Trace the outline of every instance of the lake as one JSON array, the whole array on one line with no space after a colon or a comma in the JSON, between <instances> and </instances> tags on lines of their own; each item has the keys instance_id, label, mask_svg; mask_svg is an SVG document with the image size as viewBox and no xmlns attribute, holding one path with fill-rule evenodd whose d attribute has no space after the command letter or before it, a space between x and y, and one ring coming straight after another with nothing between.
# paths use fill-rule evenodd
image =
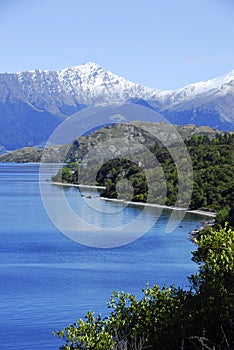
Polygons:
<instances>
[{"instance_id":1,"label":"lake","mask_svg":"<svg viewBox=\"0 0 234 350\"><path fill-rule=\"evenodd\" d=\"M1 163L0 168L0 200L1 204L0 221L0 287L1 293L0 316L1 348L5 350L43 350L58 349L61 342L52 336L51 332L62 328L82 316L89 310L93 310L98 313L107 314L106 302L110 295L111 290L119 291L124 290L141 296L141 290L147 283L152 284L169 285L173 284L188 287L187 276L196 271L196 265L191 262L191 251L195 248L189 240L189 231L197 227L204 217L193 214L187 214L179 227L169 234L164 231L171 211L165 210L150 231L134 242L120 247L104 249L85 246L71 240L62 234L51 222L42 203L39 187L39 164L5 164ZM90 214L89 209L85 207L79 188L65 188L68 203L76 203L76 208L82 208L83 215L88 218ZM120 208L121 204L102 201L97 198L109 210L108 223L103 218L101 212L96 211L95 218L101 222L101 226L109 225L111 227L116 221L116 214L112 215L113 208ZM130 206L118 212L118 221L130 221L138 215L140 208ZM149 220L155 209L147 208ZM92 194L92 190L86 190L87 197ZM54 186L48 183L48 188Z\"/></svg>"}]
</instances>

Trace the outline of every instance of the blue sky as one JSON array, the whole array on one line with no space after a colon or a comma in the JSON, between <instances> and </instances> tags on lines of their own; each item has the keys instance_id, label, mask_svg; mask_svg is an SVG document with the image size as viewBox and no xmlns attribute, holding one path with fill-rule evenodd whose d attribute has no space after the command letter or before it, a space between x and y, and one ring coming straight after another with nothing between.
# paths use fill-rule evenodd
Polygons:
<instances>
[{"instance_id":1,"label":"blue sky","mask_svg":"<svg viewBox=\"0 0 234 350\"><path fill-rule=\"evenodd\" d=\"M55 70L92 61L96 62L105 68L130 80L152 87L162 89L174 89L190 83L215 77L234 69L234 0L120 0L116 1L104 0L0 0L0 37L1 43L0 66L0 72L12 72L33 69L48 69Z\"/></svg>"}]
</instances>

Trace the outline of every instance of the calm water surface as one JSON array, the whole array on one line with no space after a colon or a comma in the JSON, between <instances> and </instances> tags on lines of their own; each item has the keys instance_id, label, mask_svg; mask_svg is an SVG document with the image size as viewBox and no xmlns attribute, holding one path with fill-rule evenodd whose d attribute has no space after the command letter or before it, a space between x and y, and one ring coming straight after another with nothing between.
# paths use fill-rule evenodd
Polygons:
<instances>
[{"instance_id":1,"label":"calm water surface","mask_svg":"<svg viewBox=\"0 0 234 350\"><path fill-rule=\"evenodd\" d=\"M146 283L188 286L187 276L196 271L196 267L191 261L191 255L190 251L194 248L188 238L188 232L196 227L203 218L194 214L186 215L181 226L170 234L164 233L169 214L166 210L159 220L149 232L135 242L122 247L110 249L99 249L83 246L70 240L57 230L50 221L43 206L40 195L38 179L39 166L30 164L0 164L0 291L1 295L0 304L0 319L1 349L8 350L47 350L58 349L61 343L51 335L52 331L63 327L81 317L90 309L104 314L107 312L106 305L111 290L124 290L141 295L140 290ZM90 213L84 204L80 192L77 188L66 189L66 197L70 203L76 202L77 208L81 208L84 216L89 219ZM139 212L139 208L130 207L118 213L118 221L126 222L136 217ZM108 224L100 212L96 212L97 216L101 225L116 225L116 215L109 214ZM112 211L113 206L118 206L119 204L100 201ZM149 209L149 218L153 210ZM92 214L90 221L94 219Z\"/></svg>"}]
</instances>

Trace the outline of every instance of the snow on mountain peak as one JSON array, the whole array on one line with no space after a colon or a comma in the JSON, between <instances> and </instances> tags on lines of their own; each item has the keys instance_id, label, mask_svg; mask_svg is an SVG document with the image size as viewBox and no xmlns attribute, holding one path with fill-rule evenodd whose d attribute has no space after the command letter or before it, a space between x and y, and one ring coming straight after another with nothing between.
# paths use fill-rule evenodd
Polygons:
<instances>
[{"instance_id":1,"label":"snow on mountain peak","mask_svg":"<svg viewBox=\"0 0 234 350\"><path fill-rule=\"evenodd\" d=\"M198 98L203 98L210 97L213 95L222 96L230 92L234 93L234 70L233 70L223 75L212 79L190 84L186 86L176 90L172 90L164 91L160 92L157 97L161 96L162 101L167 104L167 108L170 104L171 107L183 103L187 101L191 101Z\"/></svg>"},{"instance_id":2,"label":"snow on mountain peak","mask_svg":"<svg viewBox=\"0 0 234 350\"><path fill-rule=\"evenodd\" d=\"M12 125L11 134L15 133L15 125L21 125L23 130L27 119L30 131L22 132L28 137L26 145L44 141L49 134L45 135L44 130L50 132L60 123L61 119L78 111L85 106L128 102L137 103L143 106L155 109L173 123L180 124L192 123L198 125L207 125L224 130L234 130L234 70L216 78L188 85L180 89L163 91L145 87L130 81L105 69L93 62L67 68L57 71L37 70L8 74L0 74L0 107L2 120L6 120L6 136L10 125ZM41 137L32 139L30 132L35 130L35 124L40 130L40 125L44 125L39 133ZM15 122L7 123L8 112L10 119L14 114ZM18 142L20 148L26 144ZM20 130L19 140L22 135ZM4 145L9 145L7 141Z\"/></svg>"},{"instance_id":3,"label":"snow on mountain peak","mask_svg":"<svg viewBox=\"0 0 234 350\"><path fill-rule=\"evenodd\" d=\"M113 102L123 102L132 97L137 97L146 98L150 94L155 93L155 90L140 85L127 80L122 77L104 69L99 65L89 61L88 63L64 69L58 72L58 79L61 85L70 86L70 89L73 89L73 93L81 99L82 103L95 104L112 101Z\"/></svg>"},{"instance_id":4,"label":"snow on mountain peak","mask_svg":"<svg viewBox=\"0 0 234 350\"><path fill-rule=\"evenodd\" d=\"M79 72L84 74L84 73L88 74L92 74L96 71L101 69L102 70L104 69L99 65L93 62L87 62L87 63L80 65L73 66L63 69L58 72L58 74L62 74L61 75L65 72L69 71L73 71L79 73Z\"/></svg>"},{"instance_id":5,"label":"snow on mountain peak","mask_svg":"<svg viewBox=\"0 0 234 350\"><path fill-rule=\"evenodd\" d=\"M10 80L14 79L17 87L17 94L37 108L41 109L45 108L51 112L61 114L60 106L65 105L75 107L80 104L95 105L106 103L125 102L131 99L142 99L151 103L158 108L164 110L197 99L204 100L213 96L223 96L230 93L234 94L234 70L214 79L191 84L177 90L172 90L162 91L142 86L104 69L96 63L92 62L87 62L85 64L74 66L57 71L49 71L35 70L13 74L9 74Z\"/></svg>"}]
</instances>

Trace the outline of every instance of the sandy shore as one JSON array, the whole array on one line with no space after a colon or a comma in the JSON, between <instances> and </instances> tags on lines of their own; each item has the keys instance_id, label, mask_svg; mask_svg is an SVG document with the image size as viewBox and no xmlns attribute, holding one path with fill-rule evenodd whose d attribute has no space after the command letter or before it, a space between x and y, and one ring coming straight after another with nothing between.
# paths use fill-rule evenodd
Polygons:
<instances>
[{"instance_id":1,"label":"sandy shore","mask_svg":"<svg viewBox=\"0 0 234 350\"><path fill-rule=\"evenodd\" d=\"M173 210L184 211L190 213L212 217L216 217L216 213L212 212L205 211L199 210L189 210L186 208L177 207L171 206L162 205L151 203L146 203L129 201L122 199L114 199L110 198L100 197L101 200L109 201L126 204L127 205L132 204L130 205L143 206L152 207L166 209Z\"/></svg>"},{"instance_id":2,"label":"sandy shore","mask_svg":"<svg viewBox=\"0 0 234 350\"><path fill-rule=\"evenodd\" d=\"M128 201L124 199L117 199L102 197L99 198L102 200L109 201L113 202L122 203L126 205L130 205L129 204L137 206L143 206L159 208L173 210L183 211L199 215L202 215L215 218L216 217L216 213L207 211L199 210L190 210L186 208L177 207L173 206L169 206L152 203L148 203L138 202ZM59 183L61 182L50 182L50 184L55 185L73 187L87 188L94 189L106 189L106 187L104 186L85 185L81 184Z\"/></svg>"},{"instance_id":3,"label":"sandy shore","mask_svg":"<svg viewBox=\"0 0 234 350\"><path fill-rule=\"evenodd\" d=\"M211 212L200 210L189 210L186 212L190 213L194 213L199 215L203 215L215 218L217 214L215 212Z\"/></svg>"},{"instance_id":4,"label":"sandy shore","mask_svg":"<svg viewBox=\"0 0 234 350\"><path fill-rule=\"evenodd\" d=\"M66 183L54 182L49 182L50 184L55 185L61 186L76 187L83 188L98 189L106 189L106 187L104 186L87 185L79 184Z\"/></svg>"}]
</instances>

